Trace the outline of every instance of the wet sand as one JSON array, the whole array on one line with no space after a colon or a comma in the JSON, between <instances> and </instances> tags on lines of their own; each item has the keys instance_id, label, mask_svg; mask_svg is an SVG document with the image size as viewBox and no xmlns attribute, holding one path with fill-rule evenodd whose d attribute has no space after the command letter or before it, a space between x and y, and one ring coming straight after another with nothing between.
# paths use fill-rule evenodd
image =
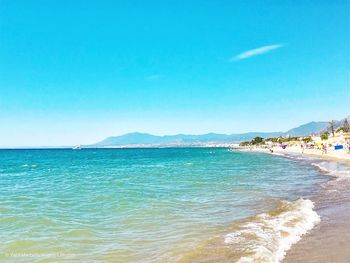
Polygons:
<instances>
[{"instance_id":1,"label":"wet sand","mask_svg":"<svg viewBox=\"0 0 350 263\"><path fill-rule=\"evenodd\" d=\"M313 229L303 236L301 240L292 246L287 252L283 262L288 263L349 263L350 261L350 160L349 162L350 155L345 152L341 152L331 151L327 154L323 154L318 150L307 150L302 154L299 147L290 147L285 150L275 146L274 153L287 155L292 154L296 157L310 156L318 158L323 161L319 162L320 171L331 178L328 182L322 185L318 193L313 196L312 200L315 204L315 210L322 220ZM249 150L269 153L269 149L259 148L254 148Z\"/></svg>"},{"instance_id":2,"label":"wet sand","mask_svg":"<svg viewBox=\"0 0 350 263\"><path fill-rule=\"evenodd\" d=\"M322 185L321 189L314 197L315 206L316 212L321 216L321 222L307 234L287 252L285 259L282 261L287 263L304 262L317 263L322 262L329 263L333 262L340 263L350 263L350 169L349 164L344 160L339 160L335 161L333 157L322 163L330 170L322 170L326 176L330 176L331 180Z\"/></svg>"},{"instance_id":3,"label":"wet sand","mask_svg":"<svg viewBox=\"0 0 350 263\"><path fill-rule=\"evenodd\" d=\"M317 213L321 216L321 221L310 233L306 235L288 251L286 256L283 262L291 263L300 262L325 262L329 263L333 262L342 263L346 263L350 262L350 200L349 189L348 192L344 194L340 200L333 204L328 204L316 209Z\"/></svg>"}]
</instances>

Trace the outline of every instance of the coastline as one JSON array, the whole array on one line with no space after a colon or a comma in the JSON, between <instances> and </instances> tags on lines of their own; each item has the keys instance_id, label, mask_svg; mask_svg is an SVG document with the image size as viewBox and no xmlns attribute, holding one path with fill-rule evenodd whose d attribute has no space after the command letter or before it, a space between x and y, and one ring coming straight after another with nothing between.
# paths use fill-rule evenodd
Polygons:
<instances>
[{"instance_id":1,"label":"coastline","mask_svg":"<svg viewBox=\"0 0 350 263\"><path fill-rule=\"evenodd\" d=\"M256 152L271 153L269 149L273 150L272 155L273 153L286 154L294 154L302 156L304 155L306 156L315 157L331 161L346 162L350 165L350 154L345 152L344 150L335 150L329 149L327 153L323 154L321 150L317 149L306 149L302 150L301 147L297 146L289 146L285 149L279 148L281 147L273 147L268 148L256 147L251 148L247 147L239 147L238 149L242 151L251 151Z\"/></svg>"},{"instance_id":2,"label":"coastline","mask_svg":"<svg viewBox=\"0 0 350 263\"><path fill-rule=\"evenodd\" d=\"M320 170L325 176L329 176L330 180L326 184L322 185L320 190L312 199L315 205L315 210L322 219L319 224L302 236L301 240L293 245L287 252L285 257L282 262L292 263L297 262L350 262L350 246L349 248L350 239L350 155L344 151L339 151L329 150L326 155L316 149L303 149L295 146L284 149L277 147L272 148L273 152L266 148L240 148L240 150L246 151L259 152L282 156L295 159L302 159L309 158L317 161L309 163Z\"/></svg>"}]
</instances>

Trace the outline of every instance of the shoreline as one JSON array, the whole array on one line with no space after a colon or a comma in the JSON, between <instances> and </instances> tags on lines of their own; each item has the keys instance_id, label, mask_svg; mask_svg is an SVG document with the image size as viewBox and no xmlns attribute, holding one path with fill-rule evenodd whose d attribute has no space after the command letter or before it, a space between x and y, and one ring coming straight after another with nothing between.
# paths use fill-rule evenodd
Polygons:
<instances>
[{"instance_id":1,"label":"shoreline","mask_svg":"<svg viewBox=\"0 0 350 263\"><path fill-rule=\"evenodd\" d=\"M337 151L331 150L326 154L322 154L321 150L313 149L305 149L303 150L299 147L288 147L284 150L279 147L272 147L273 153L267 148L247 148L243 147L237 150L266 153L273 155L298 159L308 157L315 157L321 165L310 163L319 169L326 176L330 176L330 180L326 184L322 185L318 192L312 199L315 204L315 210L322 219L319 224L302 236L301 240L293 245L286 253L286 255L282 262L292 263L297 262L350 262L350 248L348 244L350 244L350 155L344 151ZM331 165L332 170L328 170L328 165Z\"/></svg>"},{"instance_id":2,"label":"shoreline","mask_svg":"<svg viewBox=\"0 0 350 263\"><path fill-rule=\"evenodd\" d=\"M350 178L349 161L347 158L343 158L332 155L330 156L322 156L322 160L333 164L346 166L347 170L330 171L324 170L322 166L318 168L327 176L332 177L322 188L314 198L316 212L321 218L321 222L310 231L297 243L288 251L283 262L289 263L302 262L330 262L345 263L350 262L350 250L349 246L350 242ZM318 155L308 155L314 157L321 157Z\"/></svg>"},{"instance_id":3,"label":"shoreline","mask_svg":"<svg viewBox=\"0 0 350 263\"><path fill-rule=\"evenodd\" d=\"M259 152L271 154L277 153L286 154L294 154L302 156L306 156L315 157L326 160L331 161L338 161L348 163L349 166L350 164L350 154L346 152L344 151L346 150L334 150L330 149L326 154L323 154L321 150L317 149L306 149L302 150L300 147L294 146L290 146L285 149L283 149L279 147L274 146L274 147L267 148L257 147L252 148L246 147L242 147L236 148L241 151L246 151ZM272 153L269 149L273 149Z\"/></svg>"}]
</instances>

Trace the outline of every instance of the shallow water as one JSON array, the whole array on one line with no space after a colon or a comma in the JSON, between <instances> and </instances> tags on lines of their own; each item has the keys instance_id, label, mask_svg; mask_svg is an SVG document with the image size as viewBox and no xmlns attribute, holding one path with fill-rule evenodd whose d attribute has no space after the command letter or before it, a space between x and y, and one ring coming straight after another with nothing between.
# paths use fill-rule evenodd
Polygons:
<instances>
[{"instance_id":1,"label":"shallow water","mask_svg":"<svg viewBox=\"0 0 350 263\"><path fill-rule=\"evenodd\" d=\"M346 263L350 262L350 171L349 165L344 162L318 159L314 158L311 164L319 169L325 175L330 177L330 180L322 184L319 192L312 197L316 205L316 210L321 218L321 222L288 252L284 261L288 263L305 262L315 263L322 262L329 262Z\"/></svg>"},{"instance_id":2,"label":"shallow water","mask_svg":"<svg viewBox=\"0 0 350 263\"><path fill-rule=\"evenodd\" d=\"M312 203L307 199L319 192L319 187L330 179L308 162L257 153L232 152L222 148L200 148L194 149L179 148L175 149L84 149L80 151L64 150L0 150L0 259L15 262L49 262L53 261L72 262L134 262L225 261L256 256L257 249L270 249L272 257L278 261L289 239L282 239L288 234L291 240L300 236L317 222L317 218L306 222L303 213L313 216ZM250 222L260 226L263 216L267 225L286 220L282 223L290 227L260 239L255 238L257 232L244 237L244 250L233 242L227 242L229 235L233 236ZM267 247L271 239L276 241L273 247ZM291 219L290 214L293 218L298 214L301 221Z\"/></svg>"}]
</instances>

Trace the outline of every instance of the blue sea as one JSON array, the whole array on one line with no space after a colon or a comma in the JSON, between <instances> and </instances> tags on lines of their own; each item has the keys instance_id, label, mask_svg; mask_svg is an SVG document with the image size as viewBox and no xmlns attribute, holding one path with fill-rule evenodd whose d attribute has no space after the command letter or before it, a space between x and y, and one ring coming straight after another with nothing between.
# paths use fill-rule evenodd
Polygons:
<instances>
[{"instance_id":1,"label":"blue sea","mask_svg":"<svg viewBox=\"0 0 350 263\"><path fill-rule=\"evenodd\" d=\"M79 151L68 149L0 150L0 261L9 262L257 262L279 262L284 256L286 251L320 220L310 199L319 189L319 185L329 179L308 162L268 154L236 151L224 148L165 148L161 149L83 149Z\"/></svg>"}]
</instances>

